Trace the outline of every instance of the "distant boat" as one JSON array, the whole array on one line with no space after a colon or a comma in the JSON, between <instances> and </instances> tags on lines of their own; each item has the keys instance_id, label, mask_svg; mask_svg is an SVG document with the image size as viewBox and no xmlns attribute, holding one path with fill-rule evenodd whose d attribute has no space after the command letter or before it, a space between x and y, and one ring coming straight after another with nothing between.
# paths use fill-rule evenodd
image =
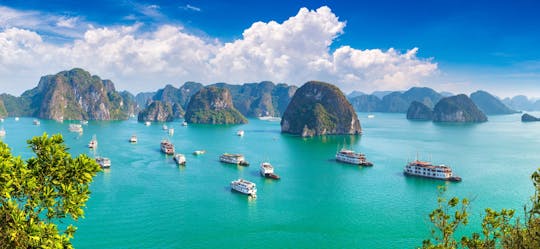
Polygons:
<instances>
[{"instance_id":1,"label":"distant boat","mask_svg":"<svg viewBox=\"0 0 540 249\"><path fill-rule=\"evenodd\" d=\"M15 117L15 121L19 121L19 117Z\"/></svg>"},{"instance_id":2,"label":"distant boat","mask_svg":"<svg viewBox=\"0 0 540 249\"><path fill-rule=\"evenodd\" d=\"M249 164L250 163L246 161L243 155L239 154L233 154L225 153L220 156L220 161L226 163L239 165L244 166L248 166Z\"/></svg>"},{"instance_id":3,"label":"distant boat","mask_svg":"<svg viewBox=\"0 0 540 249\"><path fill-rule=\"evenodd\" d=\"M110 168L111 166L111 160L109 158L105 157L96 157L95 160L100 166L100 167L104 169L106 168Z\"/></svg>"},{"instance_id":4,"label":"distant boat","mask_svg":"<svg viewBox=\"0 0 540 249\"><path fill-rule=\"evenodd\" d=\"M36 119L34 119L33 122L34 125L40 125L40 121Z\"/></svg>"},{"instance_id":5,"label":"distant boat","mask_svg":"<svg viewBox=\"0 0 540 249\"><path fill-rule=\"evenodd\" d=\"M375 117L375 115L371 114L367 116L369 119L370 117L370 119Z\"/></svg>"},{"instance_id":6,"label":"distant boat","mask_svg":"<svg viewBox=\"0 0 540 249\"><path fill-rule=\"evenodd\" d=\"M237 130L237 134L236 132L237 136L244 136L244 130L239 130L238 132Z\"/></svg>"},{"instance_id":7,"label":"distant boat","mask_svg":"<svg viewBox=\"0 0 540 249\"><path fill-rule=\"evenodd\" d=\"M162 152L168 155L174 155L175 151L174 146L171 142L165 139L163 140L162 140L160 144Z\"/></svg>"},{"instance_id":8,"label":"distant boat","mask_svg":"<svg viewBox=\"0 0 540 249\"><path fill-rule=\"evenodd\" d=\"M249 195L253 197L256 197L257 190L256 185L255 183L242 179L238 179L234 181L233 181L230 183L231 189L244 194Z\"/></svg>"},{"instance_id":9,"label":"distant boat","mask_svg":"<svg viewBox=\"0 0 540 249\"><path fill-rule=\"evenodd\" d=\"M260 116L262 117L258 117L258 119L266 121L274 122L281 121L281 118L280 117L266 116Z\"/></svg>"},{"instance_id":10,"label":"distant boat","mask_svg":"<svg viewBox=\"0 0 540 249\"><path fill-rule=\"evenodd\" d=\"M4 122L4 118L0 118L0 122Z\"/></svg>"},{"instance_id":11,"label":"distant boat","mask_svg":"<svg viewBox=\"0 0 540 249\"><path fill-rule=\"evenodd\" d=\"M175 162L179 165L185 165L186 163L186 159L184 155L182 154L175 154L174 157Z\"/></svg>"},{"instance_id":12,"label":"distant boat","mask_svg":"<svg viewBox=\"0 0 540 249\"><path fill-rule=\"evenodd\" d=\"M94 134L91 140L88 145L88 148L92 149L96 149L98 145L98 143L97 139L95 135Z\"/></svg>"},{"instance_id":13,"label":"distant boat","mask_svg":"<svg viewBox=\"0 0 540 249\"><path fill-rule=\"evenodd\" d=\"M132 135L129 140L130 143L137 143L138 140L136 135Z\"/></svg>"},{"instance_id":14,"label":"distant boat","mask_svg":"<svg viewBox=\"0 0 540 249\"><path fill-rule=\"evenodd\" d=\"M162 128L164 130L168 130L168 129L167 125L163 125Z\"/></svg>"},{"instance_id":15,"label":"distant boat","mask_svg":"<svg viewBox=\"0 0 540 249\"><path fill-rule=\"evenodd\" d=\"M363 166L373 166L373 163L367 161L365 155L361 153L353 152L355 151L345 149L341 149L340 151L336 153L335 157L337 161L346 163L351 164Z\"/></svg>"},{"instance_id":16,"label":"distant boat","mask_svg":"<svg viewBox=\"0 0 540 249\"><path fill-rule=\"evenodd\" d=\"M183 121L182 124L182 126L188 126L188 123L185 121Z\"/></svg>"},{"instance_id":17,"label":"distant boat","mask_svg":"<svg viewBox=\"0 0 540 249\"><path fill-rule=\"evenodd\" d=\"M193 152L193 155L201 155L206 153L206 151L204 150L197 150Z\"/></svg>"},{"instance_id":18,"label":"distant boat","mask_svg":"<svg viewBox=\"0 0 540 249\"><path fill-rule=\"evenodd\" d=\"M151 122L150 121L146 121L145 124L146 126L150 126L151 124Z\"/></svg>"},{"instance_id":19,"label":"distant boat","mask_svg":"<svg viewBox=\"0 0 540 249\"><path fill-rule=\"evenodd\" d=\"M70 124L68 129L69 129L70 132L74 132L81 133L83 132L83 129L81 124Z\"/></svg>"},{"instance_id":20,"label":"distant boat","mask_svg":"<svg viewBox=\"0 0 540 249\"><path fill-rule=\"evenodd\" d=\"M4 137L6 134L6 132L4 128L2 127L0 130L0 137Z\"/></svg>"},{"instance_id":21,"label":"distant boat","mask_svg":"<svg viewBox=\"0 0 540 249\"><path fill-rule=\"evenodd\" d=\"M87 125L88 123L88 121L86 120L81 120L80 123L82 125Z\"/></svg>"},{"instance_id":22,"label":"distant boat","mask_svg":"<svg viewBox=\"0 0 540 249\"><path fill-rule=\"evenodd\" d=\"M174 133L174 129L173 128L169 128L168 130L168 134L172 136Z\"/></svg>"},{"instance_id":23,"label":"distant boat","mask_svg":"<svg viewBox=\"0 0 540 249\"><path fill-rule=\"evenodd\" d=\"M268 178L275 179L277 180L281 178L278 175L274 174L274 170L273 166L269 163L267 162L263 162L262 164L261 162L260 172L261 176Z\"/></svg>"}]
</instances>

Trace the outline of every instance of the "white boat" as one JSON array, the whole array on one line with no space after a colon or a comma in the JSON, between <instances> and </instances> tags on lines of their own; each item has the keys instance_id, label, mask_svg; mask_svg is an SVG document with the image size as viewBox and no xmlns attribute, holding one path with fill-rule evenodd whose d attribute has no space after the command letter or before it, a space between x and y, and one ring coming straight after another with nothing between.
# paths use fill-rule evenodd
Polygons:
<instances>
[{"instance_id":1,"label":"white boat","mask_svg":"<svg viewBox=\"0 0 540 249\"><path fill-rule=\"evenodd\" d=\"M261 176L268 178L275 179L280 179L280 177L274 173L274 169L272 165L271 164L267 162L263 162L262 164L261 162L260 172Z\"/></svg>"},{"instance_id":2,"label":"white boat","mask_svg":"<svg viewBox=\"0 0 540 249\"><path fill-rule=\"evenodd\" d=\"M6 132L4 128L2 127L0 130L0 137L4 137L6 134Z\"/></svg>"},{"instance_id":3,"label":"white boat","mask_svg":"<svg viewBox=\"0 0 540 249\"><path fill-rule=\"evenodd\" d=\"M82 125L87 125L88 123L88 121L86 120L81 120L80 123Z\"/></svg>"},{"instance_id":4,"label":"white boat","mask_svg":"<svg viewBox=\"0 0 540 249\"><path fill-rule=\"evenodd\" d=\"M244 130L239 130L238 132L237 130L237 134L236 132L237 136L244 136Z\"/></svg>"},{"instance_id":5,"label":"white boat","mask_svg":"<svg viewBox=\"0 0 540 249\"><path fill-rule=\"evenodd\" d=\"M40 125L40 121L36 119L34 119L33 122L34 125Z\"/></svg>"},{"instance_id":6,"label":"white boat","mask_svg":"<svg viewBox=\"0 0 540 249\"><path fill-rule=\"evenodd\" d=\"M163 140L162 140L160 145L161 147L161 151L166 154L169 155L174 155L175 151L174 146L171 142L165 139Z\"/></svg>"},{"instance_id":7,"label":"white boat","mask_svg":"<svg viewBox=\"0 0 540 249\"><path fill-rule=\"evenodd\" d=\"M137 143L138 140L136 135L132 135L129 140L130 143Z\"/></svg>"},{"instance_id":8,"label":"white boat","mask_svg":"<svg viewBox=\"0 0 540 249\"><path fill-rule=\"evenodd\" d=\"M82 125L80 124L70 124L69 127L69 131L72 132L82 133L83 131Z\"/></svg>"},{"instance_id":9,"label":"white boat","mask_svg":"<svg viewBox=\"0 0 540 249\"><path fill-rule=\"evenodd\" d=\"M162 128L164 130L168 130L168 129L167 125L163 125Z\"/></svg>"},{"instance_id":10,"label":"white boat","mask_svg":"<svg viewBox=\"0 0 540 249\"><path fill-rule=\"evenodd\" d=\"M404 170L404 174L410 176L417 176L421 177L432 178L442 180L454 181L458 182L462 180L460 176L454 176L451 167L444 165L433 165L432 163L423 161L417 159L411 162L410 162L405 166Z\"/></svg>"},{"instance_id":11,"label":"white boat","mask_svg":"<svg viewBox=\"0 0 540 249\"><path fill-rule=\"evenodd\" d=\"M173 128L169 128L168 130L168 134L172 136L174 133L174 129Z\"/></svg>"},{"instance_id":12,"label":"white boat","mask_svg":"<svg viewBox=\"0 0 540 249\"><path fill-rule=\"evenodd\" d=\"M150 121L146 121L145 124L146 126L150 126L151 124L151 122Z\"/></svg>"},{"instance_id":13,"label":"white boat","mask_svg":"<svg viewBox=\"0 0 540 249\"><path fill-rule=\"evenodd\" d=\"M188 126L188 123L185 121L183 121L182 124L182 126Z\"/></svg>"},{"instance_id":14,"label":"white boat","mask_svg":"<svg viewBox=\"0 0 540 249\"><path fill-rule=\"evenodd\" d=\"M96 157L95 159L98 164L99 164L101 168L110 168L111 166L111 160L109 158L105 157Z\"/></svg>"},{"instance_id":15,"label":"white boat","mask_svg":"<svg viewBox=\"0 0 540 249\"><path fill-rule=\"evenodd\" d=\"M15 121L19 121L19 117L15 117Z\"/></svg>"},{"instance_id":16,"label":"white boat","mask_svg":"<svg viewBox=\"0 0 540 249\"><path fill-rule=\"evenodd\" d=\"M340 151L336 153L335 157L337 161L346 163L364 166L373 166L373 164L372 163L367 161L365 155L361 153L357 153L351 150L343 149L340 150Z\"/></svg>"},{"instance_id":17,"label":"white boat","mask_svg":"<svg viewBox=\"0 0 540 249\"><path fill-rule=\"evenodd\" d=\"M371 114L367 116L369 119L370 117L370 119L375 117L375 115Z\"/></svg>"},{"instance_id":18,"label":"white boat","mask_svg":"<svg viewBox=\"0 0 540 249\"><path fill-rule=\"evenodd\" d=\"M94 134L91 140L88 145L88 148L92 149L96 149L98 145L98 143L97 139L95 135Z\"/></svg>"},{"instance_id":19,"label":"white boat","mask_svg":"<svg viewBox=\"0 0 540 249\"><path fill-rule=\"evenodd\" d=\"M206 151L204 150L197 150L193 152L193 155L201 155L206 153Z\"/></svg>"},{"instance_id":20,"label":"white boat","mask_svg":"<svg viewBox=\"0 0 540 249\"><path fill-rule=\"evenodd\" d=\"M233 154L225 153L220 156L219 160L222 162L231 164L235 164L243 166L248 166L249 164L245 159L243 155L239 154Z\"/></svg>"},{"instance_id":21,"label":"white boat","mask_svg":"<svg viewBox=\"0 0 540 249\"><path fill-rule=\"evenodd\" d=\"M175 154L174 157L175 162L179 165L185 165L186 163L186 159L184 155L182 154Z\"/></svg>"},{"instance_id":22,"label":"white boat","mask_svg":"<svg viewBox=\"0 0 540 249\"><path fill-rule=\"evenodd\" d=\"M244 194L249 195L253 197L256 197L257 190L256 185L255 183L242 179L239 179L235 180L230 183L231 189Z\"/></svg>"},{"instance_id":23,"label":"white boat","mask_svg":"<svg viewBox=\"0 0 540 249\"><path fill-rule=\"evenodd\" d=\"M0 118L0 122L4 122L4 118Z\"/></svg>"},{"instance_id":24,"label":"white boat","mask_svg":"<svg viewBox=\"0 0 540 249\"><path fill-rule=\"evenodd\" d=\"M281 121L281 118L280 117L266 116L262 116L257 118L260 120L261 120L273 122Z\"/></svg>"}]
</instances>

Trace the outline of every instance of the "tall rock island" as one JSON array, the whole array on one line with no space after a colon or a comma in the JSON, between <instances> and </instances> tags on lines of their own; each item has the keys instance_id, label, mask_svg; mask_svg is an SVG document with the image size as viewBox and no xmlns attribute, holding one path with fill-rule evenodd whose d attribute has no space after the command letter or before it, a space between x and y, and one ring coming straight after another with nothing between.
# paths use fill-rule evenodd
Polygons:
<instances>
[{"instance_id":1,"label":"tall rock island","mask_svg":"<svg viewBox=\"0 0 540 249\"><path fill-rule=\"evenodd\" d=\"M444 98L437 103L434 109L433 116L433 121L438 122L486 122L487 118L485 114L480 110L470 98L463 94L460 94L455 96Z\"/></svg>"},{"instance_id":2,"label":"tall rock island","mask_svg":"<svg viewBox=\"0 0 540 249\"><path fill-rule=\"evenodd\" d=\"M412 120L427 120L431 121L433 118L433 110L429 107L424 104L424 103L416 101L413 101L409 107L407 113L407 119Z\"/></svg>"},{"instance_id":3,"label":"tall rock island","mask_svg":"<svg viewBox=\"0 0 540 249\"><path fill-rule=\"evenodd\" d=\"M208 86L203 88L198 92L192 96L187 107L185 115L185 120L189 123L218 124L238 124L247 123L247 120L233 105L231 92L226 88L220 88L212 86Z\"/></svg>"},{"instance_id":4,"label":"tall rock island","mask_svg":"<svg viewBox=\"0 0 540 249\"><path fill-rule=\"evenodd\" d=\"M353 108L340 89L333 85L323 82L311 81L306 83L296 91L291 101L284 112L281 123L281 132L299 135L304 137L309 136L343 134L361 134L361 126L357 116Z\"/></svg>"},{"instance_id":5,"label":"tall rock island","mask_svg":"<svg viewBox=\"0 0 540 249\"><path fill-rule=\"evenodd\" d=\"M173 121L175 117L173 108L170 103L159 101L153 101L148 107L141 111L138 115L138 121L144 122L145 121L155 121L164 122Z\"/></svg>"},{"instance_id":6,"label":"tall rock island","mask_svg":"<svg viewBox=\"0 0 540 249\"><path fill-rule=\"evenodd\" d=\"M488 115L495 115L510 114L517 113L517 111L511 109L502 102L501 100L487 92L479 90L475 92L470 95L471 100L478 106L478 108Z\"/></svg>"}]
</instances>

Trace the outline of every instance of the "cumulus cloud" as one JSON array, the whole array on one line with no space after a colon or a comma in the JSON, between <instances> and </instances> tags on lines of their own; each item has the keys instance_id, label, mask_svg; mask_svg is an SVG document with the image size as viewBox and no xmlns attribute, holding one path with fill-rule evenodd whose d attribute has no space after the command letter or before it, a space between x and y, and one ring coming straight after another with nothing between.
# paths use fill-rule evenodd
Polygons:
<instances>
[{"instance_id":1,"label":"cumulus cloud","mask_svg":"<svg viewBox=\"0 0 540 249\"><path fill-rule=\"evenodd\" d=\"M332 51L331 45L338 36L343 34L346 23L342 21L326 6L315 10L301 9L296 15L281 23L275 21L254 23L244 31L241 38L225 43L191 34L179 26L163 25L152 31L141 31L141 23L128 26L104 27L97 28L90 26L81 37L67 44L56 44L48 42L36 32L23 28L9 27L0 32L0 84L13 83L30 88L37 82L40 76L75 67L81 67L104 78L111 78L120 89L136 91L157 89L167 83L178 84L190 80L206 83L219 82L241 83L268 80L299 85L309 80L322 80L336 84L345 91L354 90L399 89L414 85L437 70L437 64L428 59L417 58L417 47L404 52L393 49L384 50L376 49L362 50L343 45Z\"/></svg>"}]
</instances>

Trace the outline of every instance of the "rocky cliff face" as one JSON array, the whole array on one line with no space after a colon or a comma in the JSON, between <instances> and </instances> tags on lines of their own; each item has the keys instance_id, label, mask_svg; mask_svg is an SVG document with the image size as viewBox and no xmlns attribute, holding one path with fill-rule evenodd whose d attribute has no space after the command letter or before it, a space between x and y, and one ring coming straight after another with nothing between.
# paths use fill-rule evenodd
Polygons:
<instances>
[{"instance_id":1,"label":"rocky cliff face","mask_svg":"<svg viewBox=\"0 0 540 249\"><path fill-rule=\"evenodd\" d=\"M460 94L455 96L444 98L438 102L434 109L433 121L438 122L483 122L487 121L486 115L480 110L478 108L470 98L463 94Z\"/></svg>"},{"instance_id":2,"label":"rocky cliff face","mask_svg":"<svg viewBox=\"0 0 540 249\"><path fill-rule=\"evenodd\" d=\"M202 88L199 92L192 96L190 101L186 110L185 119L188 123L220 124L234 124L247 123L247 119L237 110L235 108L232 102L232 96L230 92L227 88L220 88L212 86Z\"/></svg>"},{"instance_id":3,"label":"rocky cliff face","mask_svg":"<svg viewBox=\"0 0 540 249\"><path fill-rule=\"evenodd\" d=\"M173 108L170 103L166 103L159 101L153 101L146 109L138 113L138 121L143 122L148 121L152 121L165 122L172 121L174 120L173 109Z\"/></svg>"},{"instance_id":4,"label":"rocky cliff face","mask_svg":"<svg viewBox=\"0 0 540 249\"><path fill-rule=\"evenodd\" d=\"M413 101L409 107L407 113L407 119L414 120L432 120L433 118L433 110L424 104L420 102L416 101Z\"/></svg>"},{"instance_id":5,"label":"rocky cliff face","mask_svg":"<svg viewBox=\"0 0 540 249\"><path fill-rule=\"evenodd\" d=\"M486 115L491 115L512 114L518 111L513 110L508 107L500 100L487 92L483 91L476 91L470 95L471 100L477 105L479 109L483 111Z\"/></svg>"},{"instance_id":6,"label":"rocky cliff face","mask_svg":"<svg viewBox=\"0 0 540 249\"><path fill-rule=\"evenodd\" d=\"M526 113L522 115L521 120L523 122L531 122L540 121L540 118L538 118L529 114Z\"/></svg>"},{"instance_id":7,"label":"rocky cliff face","mask_svg":"<svg viewBox=\"0 0 540 249\"><path fill-rule=\"evenodd\" d=\"M311 81L305 84L297 90L287 108L282 118L281 125L282 132L305 136L327 135L338 134L361 134L361 127L358 118L351 105L343 94L340 89L330 84L322 82Z\"/></svg>"},{"instance_id":8,"label":"rocky cliff face","mask_svg":"<svg viewBox=\"0 0 540 249\"><path fill-rule=\"evenodd\" d=\"M408 108L413 101L417 101L422 103L430 108L433 108L434 104L438 102L443 96L430 88L424 87L413 87L404 92L394 91L396 92L375 92L371 95L366 95L350 98L351 103L356 111L365 112L384 112L403 113L407 112Z\"/></svg>"},{"instance_id":9,"label":"rocky cliff face","mask_svg":"<svg viewBox=\"0 0 540 249\"><path fill-rule=\"evenodd\" d=\"M163 89L159 89L156 93L146 93L138 95L139 101L139 106L143 106L143 110L153 101L160 101L168 104L172 106L173 114L174 118L180 118L184 116L185 112L184 110L186 109L190 99L196 92L203 88L203 84L192 82L185 82L180 88L176 88L171 85L166 85ZM144 105L140 105L144 103Z\"/></svg>"},{"instance_id":10,"label":"rocky cliff face","mask_svg":"<svg viewBox=\"0 0 540 249\"><path fill-rule=\"evenodd\" d=\"M7 110L6 109L2 100L0 98L0 118L3 118L7 116L8 114Z\"/></svg>"},{"instance_id":11,"label":"rocky cliff face","mask_svg":"<svg viewBox=\"0 0 540 249\"><path fill-rule=\"evenodd\" d=\"M10 106L14 108L14 113L18 112L25 116L33 116L45 119L66 120L112 120L127 119L129 116L129 110L134 108L132 102L125 103L127 95L123 96L115 90L114 85L110 80L102 80L97 76L93 76L89 73L81 69L73 69L69 71L63 71L54 75L50 75L42 77L37 87L25 92L18 99L12 99Z\"/></svg>"},{"instance_id":12,"label":"rocky cliff face","mask_svg":"<svg viewBox=\"0 0 540 249\"><path fill-rule=\"evenodd\" d=\"M373 95L362 95L354 97L353 97L349 99L354 109L358 112L376 112L381 110L381 101L377 96Z\"/></svg>"}]
</instances>

